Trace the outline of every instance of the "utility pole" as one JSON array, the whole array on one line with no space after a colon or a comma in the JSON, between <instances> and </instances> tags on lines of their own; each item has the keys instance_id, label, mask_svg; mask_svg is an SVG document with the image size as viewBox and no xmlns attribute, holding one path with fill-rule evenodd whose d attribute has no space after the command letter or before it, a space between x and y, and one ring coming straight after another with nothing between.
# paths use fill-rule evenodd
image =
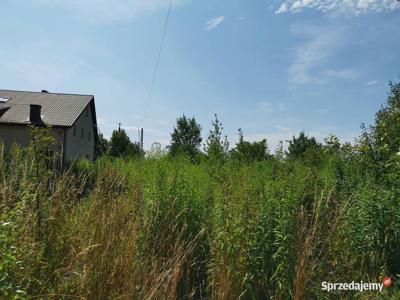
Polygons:
<instances>
[{"instance_id":1,"label":"utility pole","mask_svg":"<svg viewBox=\"0 0 400 300\"><path fill-rule=\"evenodd\" d=\"M144 140L143 135L144 131L143 128L141 128L140 133L140 144L142 155L144 154Z\"/></svg>"}]
</instances>

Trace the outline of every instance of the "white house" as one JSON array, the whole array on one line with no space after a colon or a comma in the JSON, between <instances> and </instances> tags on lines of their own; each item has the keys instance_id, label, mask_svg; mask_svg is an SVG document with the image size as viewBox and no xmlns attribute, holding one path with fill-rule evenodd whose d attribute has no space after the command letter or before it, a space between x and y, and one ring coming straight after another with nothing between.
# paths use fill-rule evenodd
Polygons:
<instances>
[{"instance_id":1,"label":"white house","mask_svg":"<svg viewBox=\"0 0 400 300\"><path fill-rule=\"evenodd\" d=\"M98 137L95 104L94 96L90 95L67 94L57 93L50 93L44 90L40 92L12 91L10 90L0 90L0 139L7 147L14 143L24 146L30 145L31 135L29 129L29 125L49 125L51 134L56 140L56 150L60 152L64 161L86 158L92 161L95 157L95 147Z\"/></svg>"}]
</instances>

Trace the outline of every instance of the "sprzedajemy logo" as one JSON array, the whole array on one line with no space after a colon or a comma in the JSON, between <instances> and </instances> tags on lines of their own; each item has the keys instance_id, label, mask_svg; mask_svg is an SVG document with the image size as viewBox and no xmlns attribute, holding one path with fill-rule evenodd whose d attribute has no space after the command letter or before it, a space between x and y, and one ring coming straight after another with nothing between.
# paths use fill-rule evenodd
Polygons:
<instances>
[{"instance_id":1,"label":"sprzedajemy logo","mask_svg":"<svg viewBox=\"0 0 400 300\"><path fill-rule=\"evenodd\" d=\"M381 292L384 286L389 288L392 284L392 279L389 277L385 277L382 283L378 283L364 282L363 281L357 282L354 281L346 283L337 283L327 282L325 281L321 283L321 289L324 291L330 292L335 291L357 291L361 292L372 291L379 291Z\"/></svg>"}]
</instances>

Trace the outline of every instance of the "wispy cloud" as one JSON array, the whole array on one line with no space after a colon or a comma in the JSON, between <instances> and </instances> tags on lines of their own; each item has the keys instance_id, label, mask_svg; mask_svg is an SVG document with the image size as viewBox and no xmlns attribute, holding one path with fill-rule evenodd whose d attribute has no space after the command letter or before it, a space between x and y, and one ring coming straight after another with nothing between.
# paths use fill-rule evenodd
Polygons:
<instances>
[{"instance_id":1,"label":"wispy cloud","mask_svg":"<svg viewBox=\"0 0 400 300\"><path fill-rule=\"evenodd\" d=\"M279 14L283 13L288 12L290 8L289 7L289 6L287 2L285 2L281 4L279 8L275 11L275 14Z\"/></svg>"},{"instance_id":2,"label":"wispy cloud","mask_svg":"<svg viewBox=\"0 0 400 300\"><path fill-rule=\"evenodd\" d=\"M307 26L296 25L292 27L291 30L292 34L297 37L305 37L307 41L299 45L296 49L294 63L288 68L289 84L291 88L301 85L312 83L323 83L323 78L321 77L328 74L316 74L316 69L324 65L344 41L344 31L342 28ZM339 73L331 70L330 75L336 74L336 77Z\"/></svg>"},{"instance_id":3,"label":"wispy cloud","mask_svg":"<svg viewBox=\"0 0 400 300\"><path fill-rule=\"evenodd\" d=\"M329 69L324 71L323 74L328 77L346 80L354 80L360 77L360 72L357 70L352 68L349 68L345 69L339 69L335 70L333 69Z\"/></svg>"},{"instance_id":4,"label":"wispy cloud","mask_svg":"<svg viewBox=\"0 0 400 300\"><path fill-rule=\"evenodd\" d=\"M274 103L270 102L263 101L258 103L258 109L266 113L273 113L286 111L289 109L287 105L281 102Z\"/></svg>"},{"instance_id":5,"label":"wispy cloud","mask_svg":"<svg viewBox=\"0 0 400 300\"><path fill-rule=\"evenodd\" d=\"M205 30L211 30L216 28L222 24L225 20L226 19L225 16L218 16L220 17L216 17L209 20L205 23Z\"/></svg>"},{"instance_id":6,"label":"wispy cloud","mask_svg":"<svg viewBox=\"0 0 400 300\"><path fill-rule=\"evenodd\" d=\"M28 0L31 2L38 5L45 5L48 7L61 8L85 19L92 22L105 22L128 21L147 13L154 11L158 9L167 8L170 2L169 0L61 0ZM189 2L192 0L174 0L174 6L178 6Z\"/></svg>"},{"instance_id":7,"label":"wispy cloud","mask_svg":"<svg viewBox=\"0 0 400 300\"><path fill-rule=\"evenodd\" d=\"M366 81L365 85L368 86L374 85L380 82L377 80L371 80L367 82Z\"/></svg>"},{"instance_id":8,"label":"wispy cloud","mask_svg":"<svg viewBox=\"0 0 400 300\"><path fill-rule=\"evenodd\" d=\"M397 0L286 0L279 6L275 13L277 14L289 12L294 13L300 12L306 9L313 9L325 12L334 11L332 10L355 14L359 14L375 12L380 12L391 11L400 8L400 2Z\"/></svg>"}]
</instances>

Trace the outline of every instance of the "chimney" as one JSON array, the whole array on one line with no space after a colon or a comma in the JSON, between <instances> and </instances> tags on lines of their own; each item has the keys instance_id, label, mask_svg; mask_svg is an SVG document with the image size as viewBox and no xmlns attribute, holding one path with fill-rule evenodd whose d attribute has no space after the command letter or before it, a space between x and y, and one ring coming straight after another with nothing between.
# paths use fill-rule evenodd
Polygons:
<instances>
[{"instance_id":1,"label":"chimney","mask_svg":"<svg viewBox=\"0 0 400 300\"><path fill-rule=\"evenodd\" d=\"M31 104L30 107L30 114L29 121L33 124L43 124L43 121L41 117L41 105Z\"/></svg>"}]
</instances>

